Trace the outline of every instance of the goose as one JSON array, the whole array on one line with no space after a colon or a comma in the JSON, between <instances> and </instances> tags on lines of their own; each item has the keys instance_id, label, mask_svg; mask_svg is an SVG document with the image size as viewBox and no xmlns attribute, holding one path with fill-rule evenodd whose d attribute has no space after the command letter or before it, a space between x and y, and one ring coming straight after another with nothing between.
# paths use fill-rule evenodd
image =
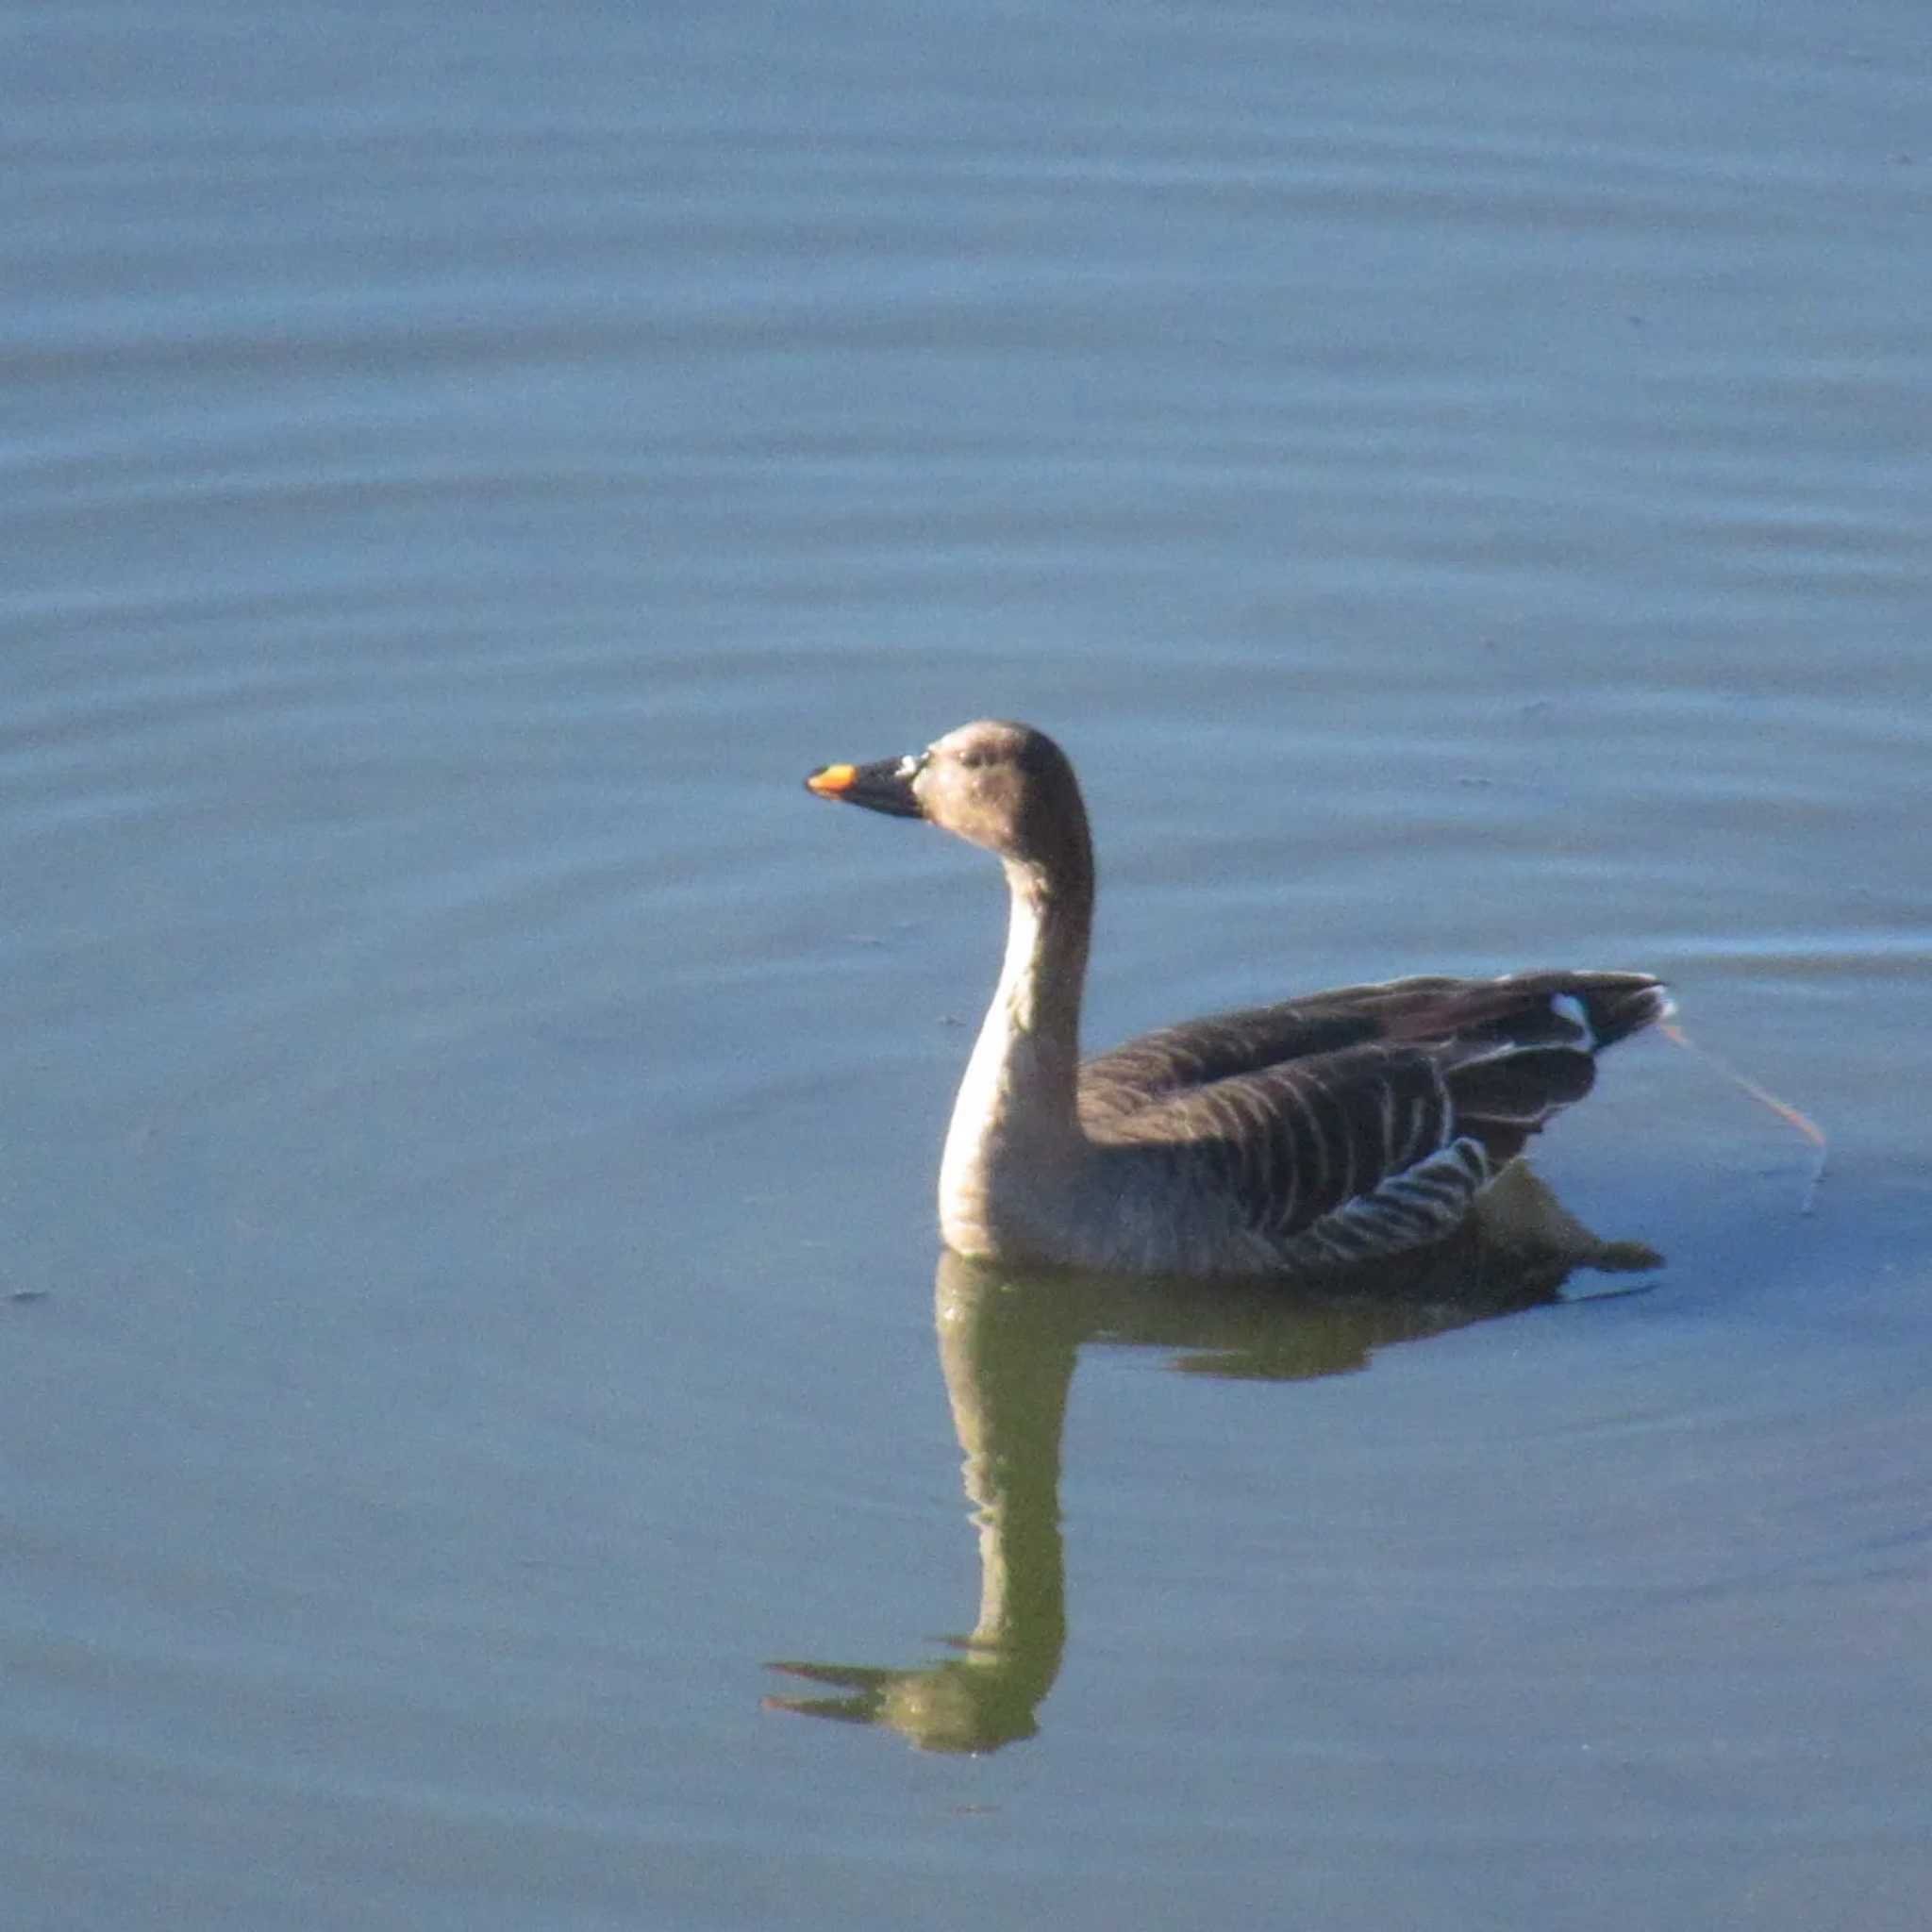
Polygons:
<instances>
[{"instance_id":1,"label":"goose","mask_svg":"<svg viewBox=\"0 0 1932 1932\"><path fill-rule=\"evenodd\" d=\"M1477 1196L1555 1114L1591 1091L1595 1054L1673 1010L1661 982L1647 973L1538 970L1492 977L1418 976L1343 988L1187 1022L1141 1036L1083 1063L1078 1041L1096 884L1089 821L1072 762L1051 737L1024 724L986 720L965 724L906 758L823 766L804 781L815 795L934 824L997 856L1011 899L1004 965L954 1106L939 1174L940 1228L947 1248L971 1258L1004 1263L1172 1276L1253 1275L1351 1266L1424 1245L1452 1233Z\"/></svg>"}]
</instances>

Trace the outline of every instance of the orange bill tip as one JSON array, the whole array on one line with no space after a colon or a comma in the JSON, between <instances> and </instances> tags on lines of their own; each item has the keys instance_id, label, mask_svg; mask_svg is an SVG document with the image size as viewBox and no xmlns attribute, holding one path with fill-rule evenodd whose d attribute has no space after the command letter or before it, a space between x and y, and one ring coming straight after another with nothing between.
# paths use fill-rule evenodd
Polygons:
<instances>
[{"instance_id":1,"label":"orange bill tip","mask_svg":"<svg viewBox=\"0 0 1932 1932\"><path fill-rule=\"evenodd\" d=\"M828 765L810 774L806 781L808 788L820 795L838 796L851 788L858 776L857 767L848 763Z\"/></svg>"}]
</instances>

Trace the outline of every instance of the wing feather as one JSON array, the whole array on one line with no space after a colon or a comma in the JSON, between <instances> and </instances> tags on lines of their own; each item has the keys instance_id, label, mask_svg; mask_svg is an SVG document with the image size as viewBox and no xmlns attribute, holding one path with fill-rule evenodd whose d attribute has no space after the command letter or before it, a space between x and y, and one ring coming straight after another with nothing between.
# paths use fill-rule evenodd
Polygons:
<instances>
[{"instance_id":1,"label":"wing feather","mask_svg":"<svg viewBox=\"0 0 1932 1932\"><path fill-rule=\"evenodd\" d=\"M1129 1113L1154 1099L1377 1041L1421 1042L1484 1039L1527 1045L1535 1041L1595 1052L1667 1014L1671 1006L1662 985L1649 974L1610 972L1538 971L1484 979L1422 976L1349 987L1267 1006L1239 1009L1144 1034L1090 1060L1082 1070L1081 1111L1090 1124Z\"/></svg>"},{"instance_id":2,"label":"wing feather","mask_svg":"<svg viewBox=\"0 0 1932 1932\"><path fill-rule=\"evenodd\" d=\"M1594 1052L1669 1010L1661 986L1645 974L1540 972L1490 980L1410 979L1352 989L1173 1027L1130 1042L1083 1068L1081 1108L1088 1131L1105 1142L1163 1141L1194 1173L1205 1193L1230 1201L1242 1224L1290 1259L1305 1253L1347 1259L1432 1238L1458 1220L1473 1194L1555 1114L1591 1091Z\"/></svg>"}]
</instances>

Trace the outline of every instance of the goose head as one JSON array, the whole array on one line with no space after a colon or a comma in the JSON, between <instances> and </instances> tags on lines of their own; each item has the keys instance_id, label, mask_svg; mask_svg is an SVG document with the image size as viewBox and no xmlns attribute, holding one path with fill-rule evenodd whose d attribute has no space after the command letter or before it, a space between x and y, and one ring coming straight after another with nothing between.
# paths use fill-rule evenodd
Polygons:
<instances>
[{"instance_id":1,"label":"goose head","mask_svg":"<svg viewBox=\"0 0 1932 1932\"><path fill-rule=\"evenodd\" d=\"M1024 724L980 720L952 730L923 752L861 765L833 764L813 773L804 781L813 793L896 816L922 818L1021 867L1050 867L1087 845L1086 815L1071 762L1050 737Z\"/></svg>"}]
</instances>

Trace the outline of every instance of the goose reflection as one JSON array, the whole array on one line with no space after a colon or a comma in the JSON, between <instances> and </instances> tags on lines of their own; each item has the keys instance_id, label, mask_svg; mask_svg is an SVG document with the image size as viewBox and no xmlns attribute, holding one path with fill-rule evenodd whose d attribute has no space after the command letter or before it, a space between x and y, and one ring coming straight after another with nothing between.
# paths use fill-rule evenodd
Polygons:
<instances>
[{"instance_id":1,"label":"goose reflection","mask_svg":"<svg viewBox=\"0 0 1932 1932\"><path fill-rule=\"evenodd\" d=\"M981 1553L981 1596L972 1632L949 1641L955 1655L907 1668L782 1659L770 1666L835 1694L766 1697L771 1709L892 1729L922 1750L981 1753L1036 1735L1039 1708L1058 1674L1067 1634L1058 1482L1064 1413L1080 1346L1091 1342L1167 1349L1182 1373L1291 1382L1361 1371L1380 1347L1440 1334L1559 1299L1564 1282L1578 1267L1614 1273L1656 1267L1662 1257L1640 1242L1602 1241L1567 1212L1543 1182L1519 1160L1491 1187L1463 1228L1437 1247L1286 1291L1279 1283L1215 1286L1061 1274L1037 1277L943 1253L934 1286L938 1343Z\"/></svg>"}]
</instances>

